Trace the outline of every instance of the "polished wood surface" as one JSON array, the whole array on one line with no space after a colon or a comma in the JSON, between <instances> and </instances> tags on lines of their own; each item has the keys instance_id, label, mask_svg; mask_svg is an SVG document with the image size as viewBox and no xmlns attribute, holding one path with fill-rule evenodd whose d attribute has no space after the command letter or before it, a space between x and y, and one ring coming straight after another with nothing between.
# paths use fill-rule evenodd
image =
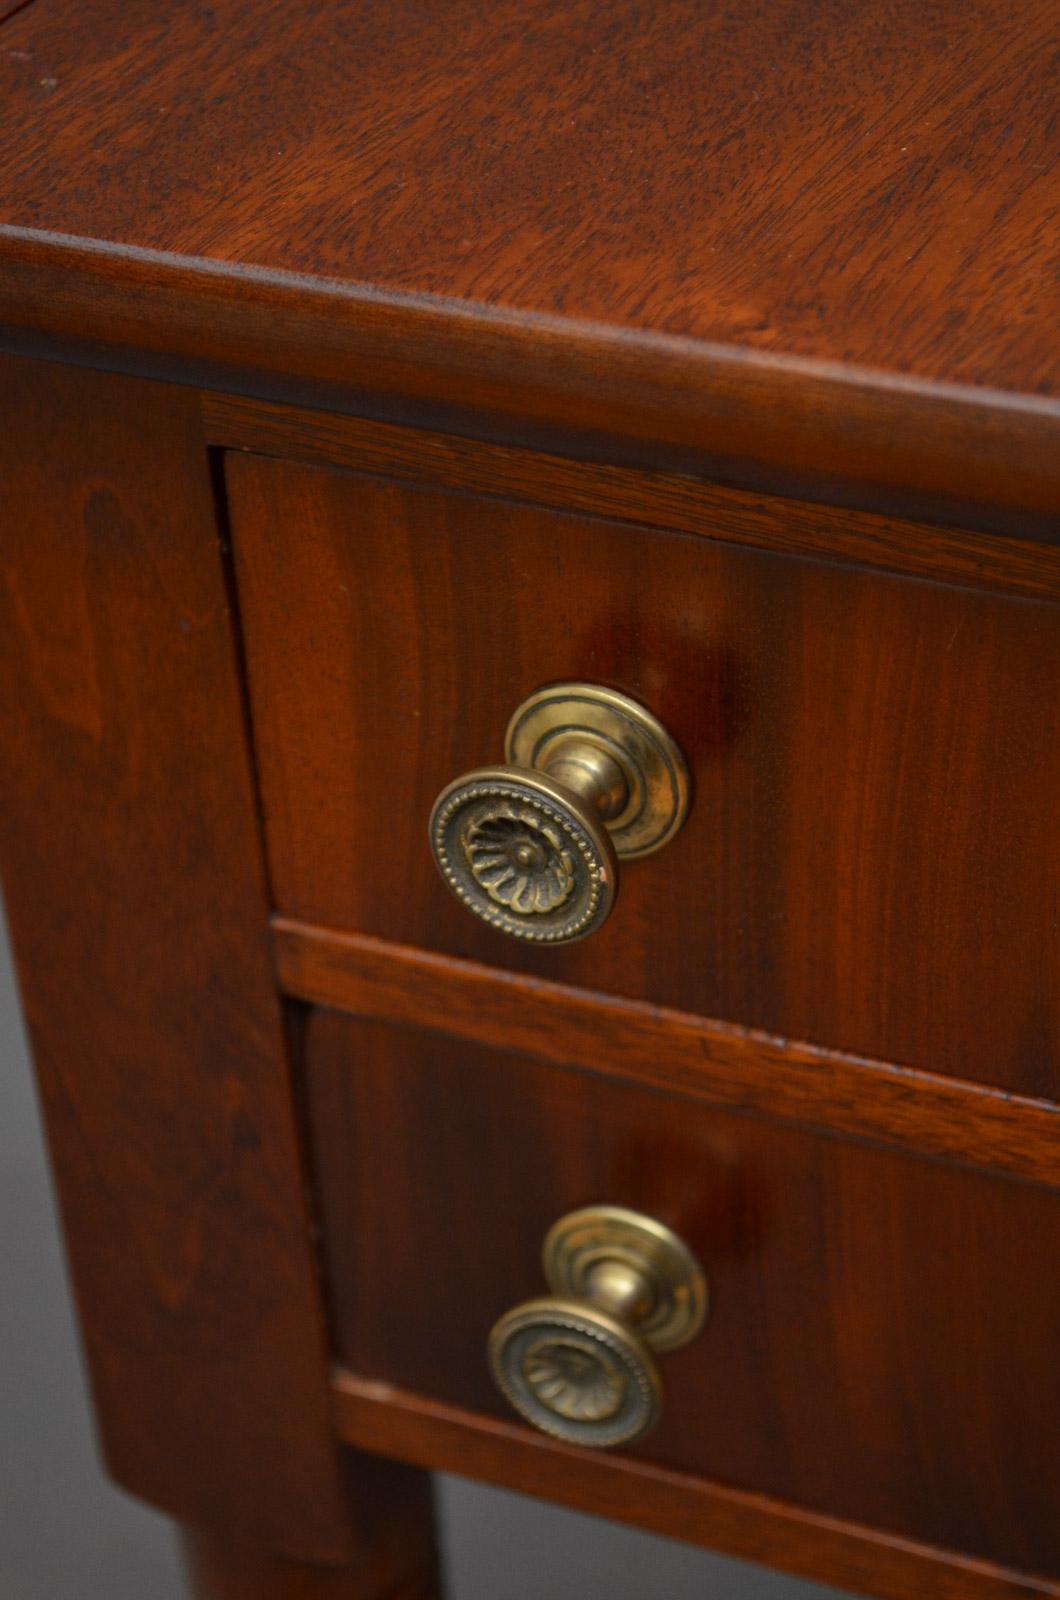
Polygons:
<instances>
[{"instance_id":1,"label":"polished wood surface","mask_svg":"<svg viewBox=\"0 0 1060 1600\"><path fill-rule=\"evenodd\" d=\"M280 988L293 998L379 1020L408 1025L562 1066L572 1066L740 1111L848 1135L1060 1187L1060 1106L797 1042L563 984L355 934L341 933L277 917L273 924L274 959Z\"/></svg>"},{"instance_id":2,"label":"polished wood surface","mask_svg":"<svg viewBox=\"0 0 1060 1600\"><path fill-rule=\"evenodd\" d=\"M5 359L0 364L0 747L0 866L104 1450L117 1480L172 1513L306 1559L341 1559L351 1547L351 1512L329 1425L321 1303L311 1253L288 1062L265 936L266 898L228 605L195 396L179 389Z\"/></svg>"},{"instance_id":3,"label":"polished wood surface","mask_svg":"<svg viewBox=\"0 0 1060 1600\"><path fill-rule=\"evenodd\" d=\"M351 1561L340 1566L321 1566L287 1560L262 1547L240 1543L226 1528L184 1530L184 1553L193 1600L441 1600L441 1580L435 1543L432 1497L428 1475L405 1465L374 1458L366 1471L364 1458L350 1454L350 1491L354 1498L359 1526L357 1545Z\"/></svg>"},{"instance_id":4,"label":"polished wood surface","mask_svg":"<svg viewBox=\"0 0 1060 1600\"><path fill-rule=\"evenodd\" d=\"M438 1581L427 1470L463 1471L894 1600L995 1600L1060 1593L1057 1238L1060 1221L1060 746L1060 317L1056 6L1049 0L659 0L394 0L0 0L0 740L0 855L106 1456L119 1481L187 1523L200 1600L434 1600ZM436 879L424 834L433 796L460 771L499 760L507 717L525 694L560 677L596 680L641 698L672 729L694 769L690 822L664 855L625 867L615 916L583 946L533 952L471 921ZM687 1234L711 1271L715 1310L701 1341L667 1359L664 1425L630 1454L598 1459L537 1438L510 1420L486 1377L482 1344L497 1313L540 1288L539 1240L563 1208L604 1198L644 1207Z\"/></svg>"},{"instance_id":5,"label":"polished wood surface","mask_svg":"<svg viewBox=\"0 0 1060 1600\"><path fill-rule=\"evenodd\" d=\"M866 1527L814 1514L758 1493L680 1473L628 1455L596 1454L587 1472L585 1451L544 1437L523 1426L338 1370L334 1379L334 1407L338 1430L350 1443L440 1472L457 1472L567 1506L866 1595L895 1600L1016 1600L1020 1597L1060 1596L1060 1583L1023 1574Z\"/></svg>"},{"instance_id":6,"label":"polished wood surface","mask_svg":"<svg viewBox=\"0 0 1060 1600\"><path fill-rule=\"evenodd\" d=\"M190 5L173 0L38 0L5 23L0 76L0 319L32 337L82 341L92 362L134 361L250 387L288 382L391 402L437 405L608 437L619 454L635 441L692 453L748 480L779 474L820 495L906 493L948 518L955 500L1054 521L1060 508L1060 375L1054 238L1058 199L1050 0L971 0L966 4L750 4L513 0L377 7L360 0L304 0L294 29L284 0Z\"/></svg>"},{"instance_id":7,"label":"polished wood surface","mask_svg":"<svg viewBox=\"0 0 1060 1600\"><path fill-rule=\"evenodd\" d=\"M659 1360L666 1395L658 1430L628 1449L629 1458L754 1493L831 1518L1060 1581L1060 1524L1057 1519L1060 1290L1054 1268L1060 1197L1047 1191L762 1123L469 1044L321 1012L310 1015L304 1047L313 1151L338 1358L354 1375L435 1401L506 1422L511 1416L488 1376L486 1336L501 1311L543 1291L539 1248L548 1228L565 1210L608 1201L647 1212L674 1228L700 1258L712 1286L710 1321L694 1343ZM580 1471L591 1484L597 1457L582 1451Z\"/></svg>"},{"instance_id":8,"label":"polished wood surface","mask_svg":"<svg viewBox=\"0 0 1060 1600\"><path fill-rule=\"evenodd\" d=\"M231 453L225 470L274 901L283 914L910 1066L1048 1099L1060 1090L1060 930L1054 914L1060 876L1060 747L1052 736L1060 668L1060 611L1054 606L576 515ZM526 694L562 678L601 681L643 700L673 733L692 769L694 801L682 833L660 856L625 866L616 910L605 927L581 945L533 951L478 925L452 898L430 864L425 827L435 795L457 774L500 759L507 718Z\"/></svg>"},{"instance_id":9,"label":"polished wood surface","mask_svg":"<svg viewBox=\"0 0 1060 1600\"><path fill-rule=\"evenodd\" d=\"M203 395L204 429L211 445L285 459L360 470L382 477L598 515L789 554L813 556L1037 598L1060 596L1060 546L931 525L731 489L685 475L643 471L567 459L544 452L236 396Z\"/></svg>"},{"instance_id":10,"label":"polished wood surface","mask_svg":"<svg viewBox=\"0 0 1060 1600\"><path fill-rule=\"evenodd\" d=\"M396 0L383 10L362 0L302 0L295 28L284 0L216 0L210 7L165 0L38 0L5 29L0 122L2 222L161 252L636 330L1039 395L1060 394L1060 355L1046 275L1060 203L1050 48L1056 45L1056 12L1049 0L966 0L960 7L909 0L740 5L674 0L646 9L628 0L449 0L434 7Z\"/></svg>"},{"instance_id":11,"label":"polished wood surface","mask_svg":"<svg viewBox=\"0 0 1060 1600\"><path fill-rule=\"evenodd\" d=\"M656 467L754 489L1055 544L1060 536L1060 409L1055 401L967 388L940 388L886 373L747 353L736 347L631 337L620 329L522 315L516 318L422 297L388 297L328 280L310 287L294 278L0 227L0 349L253 394L540 448L575 458Z\"/></svg>"}]
</instances>

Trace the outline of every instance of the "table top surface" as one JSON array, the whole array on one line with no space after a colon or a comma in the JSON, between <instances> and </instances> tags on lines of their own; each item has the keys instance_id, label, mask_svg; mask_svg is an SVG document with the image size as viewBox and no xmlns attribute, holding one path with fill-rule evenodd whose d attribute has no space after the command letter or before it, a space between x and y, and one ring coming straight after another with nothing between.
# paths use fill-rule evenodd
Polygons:
<instances>
[{"instance_id":1,"label":"table top surface","mask_svg":"<svg viewBox=\"0 0 1060 1600\"><path fill-rule=\"evenodd\" d=\"M218 263L620 329L631 337L662 335L1038 397L1060 396L1060 15L1053 0L752 0L436 0L298 0L30 0L0 27L0 244L27 229Z\"/></svg>"}]
</instances>

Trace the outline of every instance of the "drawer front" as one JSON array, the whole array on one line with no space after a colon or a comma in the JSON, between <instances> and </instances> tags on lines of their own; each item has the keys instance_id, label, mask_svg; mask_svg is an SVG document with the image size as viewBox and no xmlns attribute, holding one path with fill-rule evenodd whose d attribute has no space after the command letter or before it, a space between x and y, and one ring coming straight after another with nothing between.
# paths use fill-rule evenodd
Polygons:
<instances>
[{"instance_id":1,"label":"drawer front","mask_svg":"<svg viewBox=\"0 0 1060 1600\"><path fill-rule=\"evenodd\" d=\"M727 544L720 514L716 540L252 456L228 455L227 478L248 674L275 901L288 916L372 935L1035 1095L1055 1095L1060 1085L1060 749L1054 718L1060 667L1060 610L1053 604ZM516 943L474 920L451 896L431 863L426 827L435 795L459 773L502 760L504 729L515 706L539 687L564 679L590 680L637 697L668 726L692 770L692 807L682 832L657 856L622 864L619 899L607 924L583 942L543 950Z\"/></svg>"},{"instance_id":2,"label":"drawer front","mask_svg":"<svg viewBox=\"0 0 1060 1600\"><path fill-rule=\"evenodd\" d=\"M600 1201L635 1208L675 1229L698 1256L711 1283L711 1315L693 1343L658 1358L665 1392L659 1427L627 1449L640 1459L1021 1570L1059 1576L1060 1388L1060 1195L789 1129L438 1038L325 1013L312 1013L305 1041L311 1138L338 1359L355 1374L492 1418L512 1416L487 1372L486 1337L501 1312L545 1290L539 1254L547 1230L564 1212ZM584 1452L586 1474L600 1456Z\"/></svg>"}]
</instances>

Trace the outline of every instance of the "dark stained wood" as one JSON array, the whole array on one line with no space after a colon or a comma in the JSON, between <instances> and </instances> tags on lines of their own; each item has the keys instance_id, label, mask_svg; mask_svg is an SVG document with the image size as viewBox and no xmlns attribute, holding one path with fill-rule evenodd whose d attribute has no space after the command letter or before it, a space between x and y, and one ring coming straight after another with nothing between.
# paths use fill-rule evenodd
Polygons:
<instances>
[{"instance_id":1,"label":"dark stained wood","mask_svg":"<svg viewBox=\"0 0 1060 1600\"><path fill-rule=\"evenodd\" d=\"M1054 735L1060 664L1060 607L509 503L232 453L227 478L274 898L283 915L495 965L1044 1099L1060 1093L1060 830L1060 746ZM451 897L431 864L425 832L433 797L456 774L500 759L507 718L526 693L562 678L598 680L639 697L670 727L691 765L695 798L684 832L659 856L623 867L617 907L604 929L577 946L532 951L475 922Z\"/></svg>"},{"instance_id":2,"label":"dark stained wood","mask_svg":"<svg viewBox=\"0 0 1060 1600\"><path fill-rule=\"evenodd\" d=\"M258 394L545 448L573 457L664 468L766 491L1055 543L1060 535L1060 420L1055 403L983 390L941 388L883 374L776 357L761 359L734 348L630 338L618 330L541 318L497 316L469 307L302 282L282 276L0 228L0 347L107 368Z\"/></svg>"},{"instance_id":3,"label":"dark stained wood","mask_svg":"<svg viewBox=\"0 0 1060 1600\"><path fill-rule=\"evenodd\" d=\"M1019 1597L1060 1595L1060 1584L1009 1571L867 1528L808 1513L765 1496L682 1474L627 1456L597 1454L587 1468L586 1452L547 1439L525 1427L416 1395L339 1370L334 1379L334 1406L342 1436L362 1448L392 1455L432 1470L456 1472L671 1537L887 1600L1014 1600Z\"/></svg>"},{"instance_id":4,"label":"dark stained wood","mask_svg":"<svg viewBox=\"0 0 1060 1600\"><path fill-rule=\"evenodd\" d=\"M673 0L646 10L630 1L450 0L427 11L415 0L395 0L384 12L359 0L303 0L296 29L282 0L217 0L209 9L153 0L40 0L9 28L6 43L32 51L33 63L5 59L0 127L3 223L198 258L665 335L1035 394L1060 394L1060 355L1047 279L1060 209L1051 50L1057 46L1056 9L1046 0L966 0L957 19L951 5L800 0L779 16L765 0L738 7Z\"/></svg>"},{"instance_id":5,"label":"dark stained wood","mask_svg":"<svg viewBox=\"0 0 1060 1600\"><path fill-rule=\"evenodd\" d=\"M853 1136L1060 1186L1060 1107L906 1068L845 1055L645 1004L622 1000L354 934L341 934L278 918L273 925L275 964L281 988L292 997L365 1017L421 1028L559 1065L573 1066L731 1108Z\"/></svg>"},{"instance_id":6,"label":"dark stained wood","mask_svg":"<svg viewBox=\"0 0 1060 1600\"><path fill-rule=\"evenodd\" d=\"M201 1600L434 1600L438 1583L426 1467L462 1470L898 1600L999 1600L1060 1592L1057 1231L1060 1080L1060 746L1060 357L1058 33L1054 0L565 0L302 0L0 0L0 344L68 367L1 361L0 596L0 852L106 1453L120 1481L193 1525L191 1565ZM435 878L423 835L433 794L460 770L498 759L508 712L533 687L569 675L633 692L672 726L695 771L692 819L666 854L627 869L612 923L581 948L528 953L469 920ZM588 1459L512 1426L484 1374L483 1337L501 1307L538 1289L539 1237L564 1206L606 1196L645 1206L685 1231L710 1265L716 1305L702 1341L667 1360L664 1426L628 1457ZM207 443L312 463L229 454L226 506ZM281 1007L276 975L291 994L381 1020Z\"/></svg>"},{"instance_id":7,"label":"dark stained wood","mask_svg":"<svg viewBox=\"0 0 1060 1600\"><path fill-rule=\"evenodd\" d=\"M565 511L579 511L793 554L812 555L985 588L998 588L1037 598L1060 598L1060 548L902 521L846 510L838 511L775 497L766 498L691 480L687 475L639 472L421 430L231 396L207 394L203 399L204 427L211 444L294 460L350 468L427 485L516 499Z\"/></svg>"},{"instance_id":8,"label":"dark stained wood","mask_svg":"<svg viewBox=\"0 0 1060 1600\"><path fill-rule=\"evenodd\" d=\"M859 483L869 504L877 485L1056 515L1060 509L1060 349L1055 245L1060 202L1054 100L1056 21L1052 0L968 0L967 5L797 0L787 6L672 0L646 9L630 0L450 0L427 11L415 0L380 8L357 0L303 0L294 30L285 0L219 0L209 8L163 0L38 0L6 25L0 83L0 323L138 350L141 360L181 359L248 368L263 382L285 374L611 434Z\"/></svg>"},{"instance_id":9,"label":"dark stained wood","mask_svg":"<svg viewBox=\"0 0 1060 1600\"><path fill-rule=\"evenodd\" d=\"M766 1124L459 1042L320 1012L310 1017L305 1053L312 1141L339 1360L386 1401L388 1385L490 1418L511 1419L488 1374L484 1349L491 1324L504 1309L543 1290L539 1253L547 1227L565 1210L599 1200L632 1205L674 1226L702 1260L713 1288L710 1321L694 1344L660 1359L666 1397L660 1427L628 1450L629 1458L799 1507L816 1516L873 1527L886 1536L948 1548L1003 1567L1059 1579L1060 1375L1060 1283L1054 1269L1060 1234L1060 1195ZM599 1458L582 1451L578 1469L591 1486ZM636 1479L621 1503L636 1515ZM606 1509L607 1466L601 1484L597 1509Z\"/></svg>"},{"instance_id":10,"label":"dark stained wood","mask_svg":"<svg viewBox=\"0 0 1060 1600\"><path fill-rule=\"evenodd\" d=\"M224 1529L208 1533L190 1529L184 1531L185 1557L193 1600L440 1600L441 1588L433 1531L433 1517L429 1476L397 1462L360 1458L352 1474L360 1532L354 1561L338 1568L292 1562L259 1548L238 1543Z\"/></svg>"},{"instance_id":11,"label":"dark stained wood","mask_svg":"<svg viewBox=\"0 0 1060 1600\"><path fill-rule=\"evenodd\" d=\"M195 397L180 390L5 359L0 365L0 748L0 862L103 1444L109 1468L122 1484L172 1513L306 1559L343 1559L351 1545L351 1513L330 1430L321 1303L310 1246L281 1018L270 975L263 876L226 596Z\"/></svg>"}]
</instances>

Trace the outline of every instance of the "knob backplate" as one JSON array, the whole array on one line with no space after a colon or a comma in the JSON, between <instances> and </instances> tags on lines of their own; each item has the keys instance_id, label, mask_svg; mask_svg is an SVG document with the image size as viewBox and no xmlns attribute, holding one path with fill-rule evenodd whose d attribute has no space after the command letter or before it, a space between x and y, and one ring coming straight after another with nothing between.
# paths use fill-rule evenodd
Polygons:
<instances>
[{"instance_id":1,"label":"knob backplate","mask_svg":"<svg viewBox=\"0 0 1060 1600\"><path fill-rule=\"evenodd\" d=\"M651 1282L654 1303L636 1322L637 1336L657 1352L679 1348L695 1337L707 1317L709 1300L706 1276L690 1250L674 1232L657 1220L620 1206L594 1205L566 1215L553 1226L545 1239L542 1254L546 1279L554 1294L561 1298L591 1296L593 1269L605 1262L624 1262Z\"/></svg>"},{"instance_id":2,"label":"knob backplate","mask_svg":"<svg viewBox=\"0 0 1060 1600\"><path fill-rule=\"evenodd\" d=\"M639 703L620 692L589 683L564 682L536 691L518 707L508 726L505 743L506 760L514 766L546 770L552 750L574 738L588 740L606 750L619 765L627 782L628 800L620 814L608 818L607 825L616 854L623 860L648 855L666 845L680 829L688 810L690 787L689 773L680 750L661 723Z\"/></svg>"}]
</instances>

